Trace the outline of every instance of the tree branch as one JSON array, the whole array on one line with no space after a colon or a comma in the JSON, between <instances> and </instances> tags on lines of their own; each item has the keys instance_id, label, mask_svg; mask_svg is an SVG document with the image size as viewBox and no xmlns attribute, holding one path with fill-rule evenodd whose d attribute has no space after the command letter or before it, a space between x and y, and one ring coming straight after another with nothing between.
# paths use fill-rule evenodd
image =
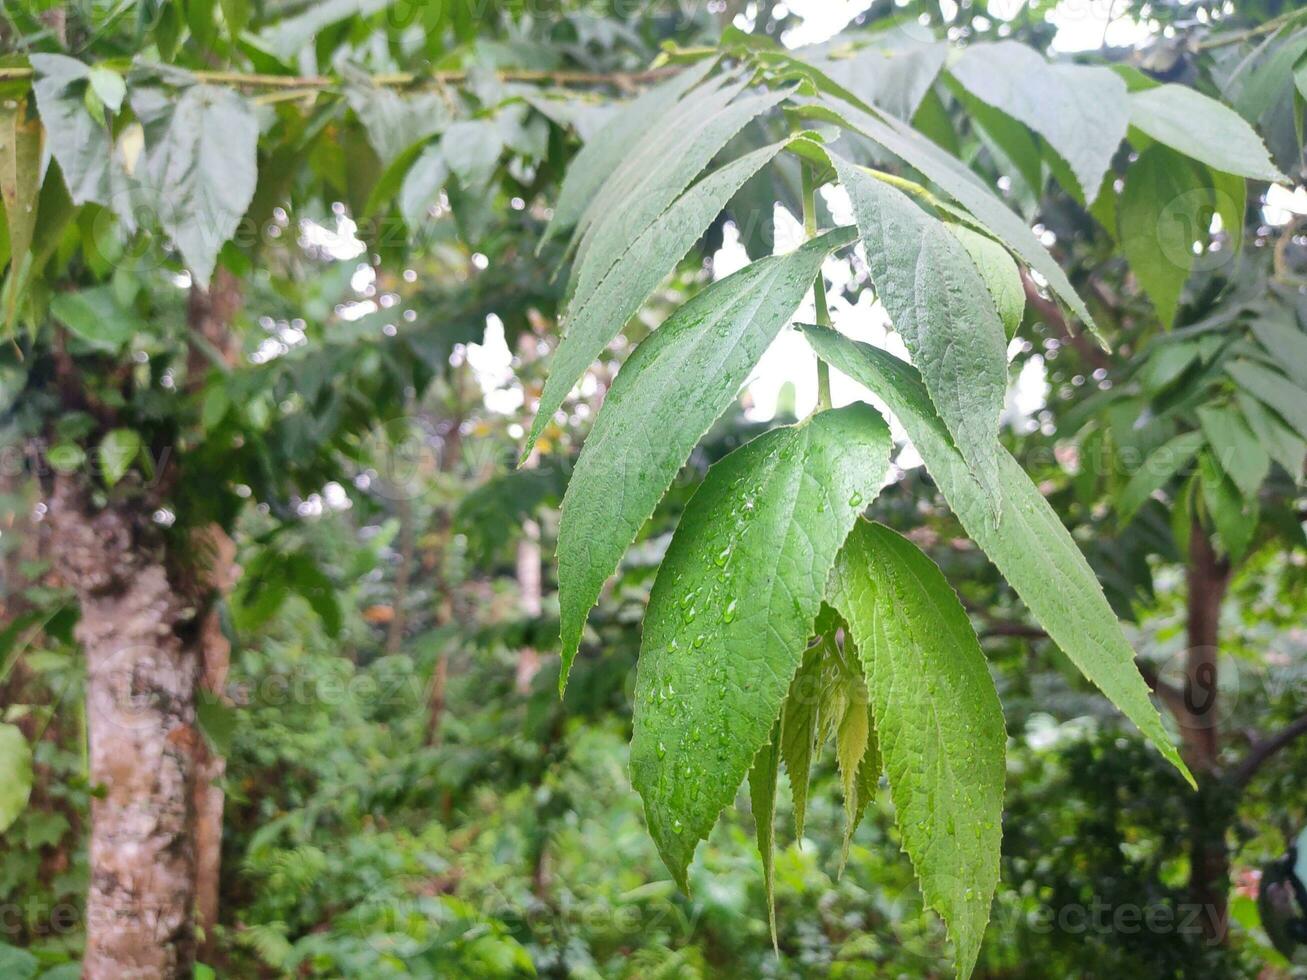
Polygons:
<instances>
[{"instance_id":1,"label":"tree branch","mask_svg":"<svg viewBox=\"0 0 1307 980\"><path fill-rule=\"evenodd\" d=\"M1153 664L1136 657L1134 662L1145 682L1172 714L1179 718L1186 709L1183 690L1161 678ZM1023 638L1032 640L1049 638L1046 630L1017 621L997 619L968 603L969 610L987 621L988 625L978 632L978 638L983 639L997 637Z\"/></svg>"},{"instance_id":2,"label":"tree branch","mask_svg":"<svg viewBox=\"0 0 1307 980\"><path fill-rule=\"evenodd\" d=\"M609 85L626 88L664 78L680 70L680 65L666 65L642 71L603 73L571 71L517 70L498 71L494 74L503 82L549 83L559 86L596 86ZM242 88L259 88L317 90L331 89L344 83L341 79L322 75L300 76L208 70L195 70L188 73L200 82ZM458 84L467 80L469 72L464 69L421 73L405 72L381 74L370 77L371 83L378 86L407 88L428 85ZM34 69L24 66L0 67L0 82L26 80L34 76Z\"/></svg>"},{"instance_id":3,"label":"tree branch","mask_svg":"<svg viewBox=\"0 0 1307 980\"><path fill-rule=\"evenodd\" d=\"M1104 352L1083 333L1074 331L1056 302L1042 295L1027 271L1023 267L1020 271L1024 292L1028 303L1042 320L1060 334L1062 339L1074 346L1086 363L1095 368L1107 366L1108 360Z\"/></svg>"},{"instance_id":4,"label":"tree branch","mask_svg":"<svg viewBox=\"0 0 1307 980\"><path fill-rule=\"evenodd\" d=\"M1231 773L1231 779L1237 787L1244 787L1270 759L1298 738L1307 734L1307 715L1303 715L1289 724L1278 732L1254 744L1245 758Z\"/></svg>"}]
</instances>

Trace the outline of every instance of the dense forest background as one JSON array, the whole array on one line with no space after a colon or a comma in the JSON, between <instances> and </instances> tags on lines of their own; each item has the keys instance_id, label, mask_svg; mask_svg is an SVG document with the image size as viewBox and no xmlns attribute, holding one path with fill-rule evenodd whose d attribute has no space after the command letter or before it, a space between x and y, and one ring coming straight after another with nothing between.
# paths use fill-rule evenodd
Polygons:
<instances>
[{"instance_id":1,"label":"dense forest background","mask_svg":"<svg viewBox=\"0 0 1307 980\"><path fill-rule=\"evenodd\" d=\"M571 466L621 363L673 308L717 278L804 237L798 166L748 181L552 418L523 466L517 463L558 340L567 238L545 235L565 172L581 147L703 47L776 48L839 67L842 85L906 118L999 191L1065 268L1114 346L1102 349L1027 272L1001 436L1087 554L1199 787L1196 791L1069 663L961 528L897 428L894 476L868 513L907 535L941 566L971 617L1001 697L1009 741L1001 875L977 977L1293 977L1298 908L1258 901L1307 821L1307 497L1307 192L1304 188L1307 16L1291 2L1011 2L407 3L382 0L6 3L0 11L0 182L7 209L0 398L0 977L78 977L93 922L86 898L124 869L91 853L91 809L107 797L86 735L100 677L122 747L157 725L164 682L143 688L134 652L86 665L106 580L168 578L170 593L140 597L141 636L173 615L180 654L195 653L194 798L184 813L157 816L193 849L198 977L931 977L951 974L945 927L925 910L885 792L876 795L841 858L846 813L835 759L816 762L802 840L793 841L791 795L781 775L773 948L747 790L695 856L685 895L661 864L628 773L636 662L649 590L675 524L711 464L770 426L806 416L815 401L812 356L789 330L690 459L601 596L561 699L555 543ZM1161 145L1121 149L1092 206L1032 121L989 107L942 69L945 49L1002 39L1220 98L1259 132L1285 181L1216 180L1211 198L1193 162ZM158 166L194 189L185 206L158 201L123 161L154 139L151 99L187 72L237 87L254 107L259 177L239 171L243 120L197 109ZM846 256L826 261L833 321L876 343L896 341L866 293L866 265ZM48 127L44 184L17 181L28 104ZM222 241L189 223L187 209L232 210L225 193L245 181L251 189ZM732 141L733 154L779 138L760 117ZM824 196L822 224L848 223L847 200ZM1167 220L1191 223L1177 240L1136 235ZM101 67L56 79L54 54ZM885 47L914 55L887 83ZM837 405L859 390L837 377Z\"/></svg>"}]
</instances>

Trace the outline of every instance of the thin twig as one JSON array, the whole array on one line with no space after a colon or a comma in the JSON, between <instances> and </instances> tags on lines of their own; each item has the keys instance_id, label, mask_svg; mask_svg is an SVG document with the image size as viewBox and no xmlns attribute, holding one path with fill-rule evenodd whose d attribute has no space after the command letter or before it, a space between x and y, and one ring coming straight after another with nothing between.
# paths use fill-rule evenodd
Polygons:
<instances>
[{"instance_id":1,"label":"thin twig","mask_svg":"<svg viewBox=\"0 0 1307 980\"><path fill-rule=\"evenodd\" d=\"M1259 37L1273 32L1290 23L1297 18L1307 15L1307 7L1289 11L1260 25L1249 29L1228 34L1223 34L1200 41L1197 46L1199 50L1208 50L1233 44Z\"/></svg>"}]
</instances>

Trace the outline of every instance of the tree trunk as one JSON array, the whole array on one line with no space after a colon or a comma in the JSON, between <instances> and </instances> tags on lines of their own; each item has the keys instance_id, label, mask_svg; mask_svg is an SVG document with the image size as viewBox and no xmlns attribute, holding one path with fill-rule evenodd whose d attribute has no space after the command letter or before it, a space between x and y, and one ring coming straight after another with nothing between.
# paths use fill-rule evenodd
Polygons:
<instances>
[{"instance_id":1,"label":"tree trunk","mask_svg":"<svg viewBox=\"0 0 1307 980\"><path fill-rule=\"evenodd\" d=\"M200 655L200 682L207 697L222 699L229 673L231 646L221 627L218 600L228 595L237 581L236 545L220 526L212 525L192 533L192 565L200 594L198 636ZM226 797L221 785L227 763L202 738L198 744L194 794L195 823L193 827L196 879L195 887L196 919L202 935L205 959L212 960L214 952L214 930L218 923L223 815ZM219 268L208 291L193 286L188 296L187 321L192 336L204 342L192 342L188 356L187 385L193 391L198 390L211 367L204 345L230 367L237 365L240 354L239 342L230 325L241 307L242 294L239 281L225 268Z\"/></svg>"},{"instance_id":2,"label":"tree trunk","mask_svg":"<svg viewBox=\"0 0 1307 980\"><path fill-rule=\"evenodd\" d=\"M1180 717L1183 752L1201 787L1192 800L1189 901L1199 908L1204 940L1212 943L1223 942L1226 936L1229 881L1229 857L1225 837L1230 817L1226 791L1219 772L1218 660L1220 611L1230 578L1229 561L1218 556L1197 520L1191 528L1187 574L1187 643L1184 709Z\"/></svg>"},{"instance_id":3,"label":"tree trunk","mask_svg":"<svg viewBox=\"0 0 1307 980\"><path fill-rule=\"evenodd\" d=\"M219 895L223 817L225 797L221 782L225 774L226 761L202 738L197 747L197 767L195 785L196 916L203 938L202 953L206 962L212 964L214 950L214 931L219 919ZM231 644L222 629L218 603L210 601L201 621L198 635L201 654L200 689L210 698L223 700L230 663ZM238 574L235 542L216 525L194 535L197 552L202 555L203 585L211 600L230 593Z\"/></svg>"},{"instance_id":4,"label":"tree trunk","mask_svg":"<svg viewBox=\"0 0 1307 980\"><path fill-rule=\"evenodd\" d=\"M195 876L193 828L196 763L195 690L201 661L192 605L171 578L159 529L135 507L94 509L82 475L56 476L50 502L51 546L58 573L77 595L82 613L76 632L87 659L87 711L91 783L103 791L92 802L84 975L89 980L121 980L190 977L197 947L193 919Z\"/></svg>"}]
</instances>

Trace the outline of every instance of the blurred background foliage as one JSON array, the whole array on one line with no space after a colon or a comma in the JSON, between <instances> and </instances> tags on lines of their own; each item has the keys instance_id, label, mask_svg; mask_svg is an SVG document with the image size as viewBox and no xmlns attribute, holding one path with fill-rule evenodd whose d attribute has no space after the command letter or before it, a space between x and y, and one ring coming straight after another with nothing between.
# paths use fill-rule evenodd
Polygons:
<instances>
[{"instance_id":1,"label":"blurred background foliage","mask_svg":"<svg viewBox=\"0 0 1307 980\"><path fill-rule=\"evenodd\" d=\"M283 190L256 264L230 247L220 261L245 281L238 365L177 402L164 371L142 367L130 403L116 403L123 379L103 374L84 400L111 406L147 445L185 445L187 465L161 521L215 519L230 527L243 577L222 612L233 649L225 694L201 706L203 734L227 760L219 924L207 945L217 975L352 977L943 977L944 931L922 908L884 793L857 830L845 873L837 875L842 810L832 758L817 772L805 840L777 854L778 952L771 948L748 806L727 814L693 864L689 897L673 888L648 837L626 770L639 626L654 572L678 514L712 462L765 427L747 404L717 425L658 509L594 613L564 701L556 696L558 619L551 552L569 466L619 361L665 311L708 279L718 246L734 235L751 251L768 247L767 230L726 214L580 388L526 469L512 467L556 334L561 246L535 254L551 192L579 142L610 112L605 98L584 92L552 106L523 108L475 201L452 191L392 245L370 237L356 169L357 133L315 144L310 180ZM1271 318L1305 329L1303 207L1272 223L1262 201L1249 201L1242 264L1198 263L1166 331L1115 246L1116 222L1048 183L1049 160L1025 168L940 85L925 111L940 113L934 135L989 179L1009 178L1009 202L1044 230L1118 348L1111 356L1068 334L1059 313L1031 303L1012 366L1014 380L1037 361L1048 397L1032 416L1015 413L1004 436L1084 546L1153 679L1183 687L1190 524L1213 528L1233 568L1221 607L1220 724L1232 773L1248 748L1302 715L1307 699L1307 554L1304 550L1301 442L1271 456L1263 482L1225 498L1186 472L1163 494L1129 494L1132 465L1178 433L1204 430L1196 413L1247 395L1223 370L1232 358L1277 359L1259 325ZM1195 794L1069 668L959 529L920 469L908 469L871 511L931 551L972 612L1001 692L1011 741L1002 880L977 974L986 977L1290 977L1293 967L1272 948L1255 902L1257 877L1307 822L1307 739L1294 740L1245 779ZM302 70L398 71L421 65L468 72L470 112L500 104L495 68L641 72L664 44L713 44L725 25L780 39L806 19L781 3L607 4L232 4L248 20L242 55L275 71L297 50ZM7 601L0 656L4 714L33 744L36 779L31 802L0 842L0 976L76 976L87 869L88 780L84 750L84 669L72 635L76 606L40 554L5 534L6 559L24 586ZM1282 170L1302 183L1302 33L1264 29L1293 12L1291 3L1114 3L1147 37L1098 52L1160 78L1223 93L1260 126ZM205 30L204 3L4 4L13 50L93 49L100 58L135 55L145 34L177 45ZM850 31L908 24L961 43L1002 33L1046 48L1055 34L1048 3L877 3L850 6ZM185 359L178 271L147 249L137 264L110 255L99 270L110 309L166 327L140 341L156 365ZM55 407L60 351L45 348L0 369L7 434L41 432L73 453L90 451L88 415ZM1230 844L1230 936L1214 945L1188 916L1191 840L1213 828ZM314 122L271 105L289 152ZM477 365L502 332L512 369L499 377ZM1 487L15 511L33 506L36 488L14 480ZM793 390L781 394L776 419L794 415Z\"/></svg>"}]
</instances>

